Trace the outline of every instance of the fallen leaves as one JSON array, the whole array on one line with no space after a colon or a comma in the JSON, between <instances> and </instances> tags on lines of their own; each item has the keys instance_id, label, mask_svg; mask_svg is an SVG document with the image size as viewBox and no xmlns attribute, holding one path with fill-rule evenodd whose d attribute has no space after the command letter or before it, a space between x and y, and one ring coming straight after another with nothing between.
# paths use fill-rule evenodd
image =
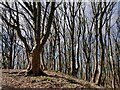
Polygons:
<instances>
[{"instance_id":1,"label":"fallen leaves","mask_svg":"<svg viewBox=\"0 0 120 90\"><path fill-rule=\"evenodd\" d=\"M2 79L2 85L5 86L17 88L87 88L85 87L89 88L87 87L92 88L101 88L98 86L96 86L89 83L90 82L85 83L85 81L80 81L79 79L71 77L62 73L58 72L54 72L46 71L46 73L50 76L26 76L26 77L23 75L18 76L17 73L18 72L21 70L3 70L2 77L3 81ZM90 85L87 85L88 84Z\"/></svg>"}]
</instances>

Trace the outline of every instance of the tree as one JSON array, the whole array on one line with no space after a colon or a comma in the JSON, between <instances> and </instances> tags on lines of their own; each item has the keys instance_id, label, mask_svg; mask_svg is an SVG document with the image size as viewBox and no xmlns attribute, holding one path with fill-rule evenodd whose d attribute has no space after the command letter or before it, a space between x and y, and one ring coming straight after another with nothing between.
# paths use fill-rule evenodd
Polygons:
<instances>
[{"instance_id":1,"label":"tree","mask_svg":"<svg viewBox=\"0 0 120 90\"><path fill-rule=\"evenodd\" d=\"M80 2L76 3L75 2L71 3L69 2L68 6L69 4L69 9L70 13L67 13L67 5L66 4L64 5L66 18L67 18L69 27L70 28L69 32L70 34L71 42L72 56L72 74L73 76L77 76L76 62L75 55L75 46L74 48L75 44L74 45L75 41L75 19L77 15L79 9L81 5L81 3ZM75 4L77 7L77 9L75 9Z\"/></svg>"},{"instance_id":2,"label":"tree","mask_svg":"<svg viewBox=\"0 0 120 90\"><path fill-rule=\"evenodd\" d=\"M96 34L95 32L96 36L96 61L94 73L93 78L92 77L93 82L94 82L99 85L103 82L102 79L103 71L105 70L104 66L105 62L105 51L104 46L105 48L105 42L103 38L104 37L103 35L104 25L109 21L111 17L111 13L110 12L112 11L115 4L115 2L100 2L96 4L97 3L93 2L91 4L93 10L93 14L95 18L95 30ZM100 64L98 62L98 58L100 58ZM106 16L105 18L106 12L108 16ZM100 57L98 57L98 54L100 54ZM100 66L100 68L98 68L98 66L99 64ZM107 27L107 28L111 28L109 27L111 26ZM99 47L99 52L98 50ZM110 17L109 15L110 13ZM99 38L99 42L98 40Z\"/></svg>"},{"instance_id":3,"label":"tree","mask_svg":"<svg viewBox=\"0 0 120 90\"><path fill-rule=\"evenodd\" d=\"M51 2L51 7L51 8L46 24L47 22L46 26L45 31L46 29L46 33L43 33L45 34L41 36L41 14L42 16L41 11L41 3L39 2L32 2L34 3L28 2L22 2L24 3L24 7L20 2L15 2L14 5L15 5L15 9L11 8L9 4L8 5L7 1L5 5L2 1L1 5L2 4L3 6L7 6L5 7L10 10L9 11L8 13L12 16L10 16L12 19L14 23L15 24L13 24L9 22L8 21L1 13L0 15L1 17L4 21L8 25L16 30L17 32L18 37L19 37L24 44L26 51L26 53L28 61L27 74L40 75L48 75L46 74L41 70L40 65L40 55L42 51L42 49L47 40L49 36L50 31L53 18L55 9L55 2ZM33 27L34 37L34 47L32 48L31 49L29 45L28 45L26 37L23 36L22 33L20 22L20 16L21 18L20 14L21 14L25 17L22 19L24 19L28 22L31 27ZM32 20L32 23L28 20L26 14L22 13L22 11L21 13L18 6L20 5L23 8L27 14L31 16ZM46 18L47 10L45 13L44 11L44 15L45 17L43 18ZM49 4L50 4L49 2L47 2L46 9L47 9ZM16 15L12 15L12 13L16 13Z\"/></svg>"}]
</instances>

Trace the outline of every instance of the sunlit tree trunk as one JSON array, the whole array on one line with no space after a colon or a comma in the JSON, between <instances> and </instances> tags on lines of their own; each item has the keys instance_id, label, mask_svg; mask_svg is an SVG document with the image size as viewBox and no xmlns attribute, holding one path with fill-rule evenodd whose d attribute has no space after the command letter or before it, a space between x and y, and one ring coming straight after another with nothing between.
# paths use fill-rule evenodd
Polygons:
<instances>
[{"instance_id":1,"label":"sunlit tree trunk","mask_svg":"<svg viewBox=\"0 0 120 90\"><path fill-rule=\"evenodd\" d=\"M95 47L95 53L96 51L95 55L96 53L95 58L95 64L94 71L92 79L92 83L93 81L94 83L97 82L98 74L99 76L98 63L98 18L97 13L98 13L99 13L99 9L98 8L98 12L96 10L95 3L94 1L92 4L91 2L92 10L93 8L93 12L95 19L95 28L94 26L95 32L95 38L96 42Z\"/></svg>"},{"instance_id":2,"label":"sunlit tree trunk","mask_svg":"<svg viewBox=\"0 0 120 90\"><path fill-rule=\"evenodd\" d=\"M103 25L102 27L103 21L103 17L105 12L102 12L102 2L100 2L100 12L101 16L100 14L99 28L99 33L100 37L99 35L100 47L100 74L98 79L98 83L96 84L100 85L102 81L102 73L104 66L104 46L102 32L103 34L102 29Z\"/></svg>"}]
</instances>

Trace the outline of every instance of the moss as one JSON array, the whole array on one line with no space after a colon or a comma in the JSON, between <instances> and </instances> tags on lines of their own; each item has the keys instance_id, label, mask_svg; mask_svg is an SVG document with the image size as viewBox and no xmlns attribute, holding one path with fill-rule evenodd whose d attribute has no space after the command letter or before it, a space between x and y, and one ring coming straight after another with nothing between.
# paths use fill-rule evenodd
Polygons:
<instances>
[{"instance_id":1,"label":"moss","mask_svg":"<svg viewBox=\"0 0 120 90\"><path fill-rule=\"evenodd\" d=\"M98 85L98 80L96 80L95 84Z\"/></svg>"},{"instance_id":2,"label":"moss","mask_svg":"<svg viewBox=\"0 0 120 90\"><path fill-rule=\"evenodd\" d=\"M69 77L68 79L67 77L67 81L71 83L76 84L77 82L73 79Z\"/></svg>"}]
</instances>

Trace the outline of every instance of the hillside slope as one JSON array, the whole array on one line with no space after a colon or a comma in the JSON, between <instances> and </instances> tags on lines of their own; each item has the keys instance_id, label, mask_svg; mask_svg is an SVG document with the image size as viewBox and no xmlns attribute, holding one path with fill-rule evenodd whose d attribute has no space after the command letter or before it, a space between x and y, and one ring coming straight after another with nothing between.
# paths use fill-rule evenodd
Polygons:
<instances>
[{"instance_id":1,"label":"hillside slope","mask_svg":"<svg viewBox=\"0 0 120 90\"><path fill-rule=\"evenodd\" d=\"M9 90L19 90L21 88L28 88L28 90L31 88L33 90L35 89L33 88L102 88L104 87L100 87L96 85L93 83L88 82L83 80L80 80L71 76L69 76L59 72L55 73L57 72L48 71L44 71L50 76L30 76L18 75L18 72L22 70L2 70L2 86L3 90L8 90L9 87Z\"/></svg>"}]
</instances>

